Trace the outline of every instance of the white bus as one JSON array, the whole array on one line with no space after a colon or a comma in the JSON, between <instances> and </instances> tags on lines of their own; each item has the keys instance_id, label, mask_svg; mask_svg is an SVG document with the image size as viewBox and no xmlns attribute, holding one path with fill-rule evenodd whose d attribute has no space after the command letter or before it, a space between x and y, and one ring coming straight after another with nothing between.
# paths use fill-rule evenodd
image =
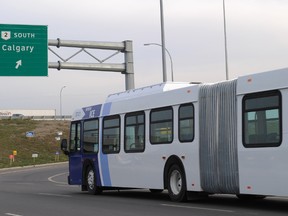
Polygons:
<instances>
[{"instance_id":1,"label":"white bus","mask_svg":"<svg viewBox=\"0 0 288 216\"><path fill-rule=\"evenodd\" d=\"M267 196L288 196L288 120L288 91L288 69L277 70L240 77L234 80L210 84L176 83L164 83L110 95L104 103L76 110L72 117L70 137L69 141L63 140L61 144L62 150L69 155L69 185L82 185L82 190L97 194L109 189L146 188L154 192L160 192L166 188L172 201L183 201L190 195L225 194L234 194L241 198L263 198Z\"/></svg>"}]
</instances>

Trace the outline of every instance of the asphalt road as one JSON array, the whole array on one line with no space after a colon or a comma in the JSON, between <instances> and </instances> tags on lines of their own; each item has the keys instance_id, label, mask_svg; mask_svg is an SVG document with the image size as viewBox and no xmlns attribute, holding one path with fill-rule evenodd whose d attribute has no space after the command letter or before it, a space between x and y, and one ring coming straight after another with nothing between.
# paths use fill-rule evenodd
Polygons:
<instances>
[{"instance_id":1,"label":"asphalt road","mask_svg":"<svg viewBox=\"0 0 288 216\"><path fill-rule=\"evenodd\" d=\"M233 196L211 196L209 199L200 201L191 201L183 203L176 203L170 202L167 193L153 194L147 190L115 191L105 192L101 195L93 196L85 192L81 192L79 186L70 186L66 184L67 172L67 164L60 164L58 165L4 170L0 170L0 216L80 216L90 216L94 215L103 216L144 216L148 215L167 216L171 215L192 216L233 216L244 215L279 216L288 214L288 199L276 197L255 201L242 201Z\"/></svg>"}]
</instances>

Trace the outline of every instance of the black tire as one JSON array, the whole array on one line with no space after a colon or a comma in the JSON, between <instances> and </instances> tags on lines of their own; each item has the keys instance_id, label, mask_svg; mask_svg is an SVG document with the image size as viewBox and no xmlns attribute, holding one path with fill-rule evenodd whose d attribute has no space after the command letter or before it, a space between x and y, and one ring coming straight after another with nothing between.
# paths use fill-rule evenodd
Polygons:
<instances>
[{"instance_id":1,"label":"black tire","mask_svg":"<svg viewBox=\"0 0 288 216\"><path fill-rule=\"evenodd\" d=\"M101 187L97 187L96 184L96 180L95 171L93 167L89 166L87 169L86 176L86 181L87 189L89 193L94 195L99 194L103 193L102 192L102 191Z\"/></svg>"},{"instance_id":2,"label":"black tire","mask_svg":"<svg viewBox=\"0 0 288 216\"><path fill-rule=\"evenodd\" d=\"M175 165L172 165L170 169L169 168L167 183L168 181L168 192L169 196L172 201L180 202L188 200L187 199L187 191L185 174L183 170L177 164L173 164Z\"/></svg>"}]
</instances>

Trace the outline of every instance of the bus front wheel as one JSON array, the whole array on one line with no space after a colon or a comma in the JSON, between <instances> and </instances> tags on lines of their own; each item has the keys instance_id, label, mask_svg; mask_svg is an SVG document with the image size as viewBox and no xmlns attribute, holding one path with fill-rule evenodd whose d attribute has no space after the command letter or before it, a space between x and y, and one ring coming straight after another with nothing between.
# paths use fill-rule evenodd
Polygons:
<instances>
[{"instance_id":1,"label":"bus front wheel","mask_svg":"<svg viewBox=\"0 0 288 216\"><path fill-rule=\"evenodd\" d=\"M184 171L176 164L173 164L169 170L168 175L168 193L171 200L174 201L178 202L185 201L187 197L186 196L186 183Z\"/></svg>"},{"instance_id":2,"label":"bus front wheel","mask_svg":"<svg viewBox=\"0 0 288 216\"><path fill-rule=\"evenodd\" d=\"M89 166L86 173L87 173L86 176L86 181L87 189L89 193L94 195L99 194L102 192L101 188L96 185L95 171L93 167Z\"/></svg>"}]
</instances>

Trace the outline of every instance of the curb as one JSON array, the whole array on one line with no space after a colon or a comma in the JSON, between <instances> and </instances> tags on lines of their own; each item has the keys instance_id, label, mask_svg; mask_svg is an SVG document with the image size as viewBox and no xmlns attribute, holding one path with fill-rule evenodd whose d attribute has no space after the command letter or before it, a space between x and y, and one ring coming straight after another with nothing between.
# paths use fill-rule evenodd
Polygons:
<instances>
[{"instance_id":1,"label":"curb","mask_svg":"<svg viewBox=\"0 0 288 216\"><path fill-rule=\"evenodd\" d=\"M68 164L68 161L66 162L51 163L45 164L41 164L31 165L18 167L4 168L0 168L0 173L1 171L14 170L18 170L27 168L42 167L54 166L59 165Z\"/></svg>"}]
</instances>

